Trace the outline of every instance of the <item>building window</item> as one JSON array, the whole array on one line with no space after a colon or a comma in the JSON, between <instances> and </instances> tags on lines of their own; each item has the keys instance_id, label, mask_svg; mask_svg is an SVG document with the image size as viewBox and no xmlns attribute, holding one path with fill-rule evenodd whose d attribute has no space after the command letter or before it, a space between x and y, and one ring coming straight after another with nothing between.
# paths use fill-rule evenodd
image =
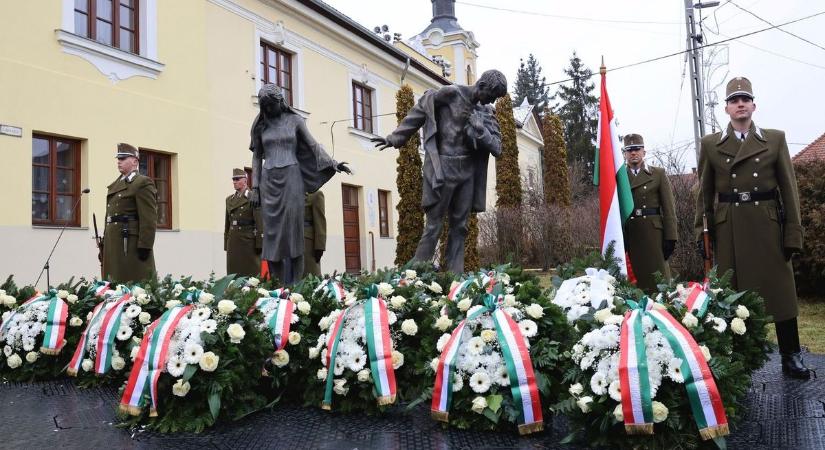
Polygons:
<instances>
[{"instance_id":1,"label":"building window","mask_svg":"<svg viewBox=\"0 0 825 450\"><path fill-rule=\"evenodd\" d=\"M32 141L32 223L36 225L79 226L79 213L74 206L80 197L80 145L78 141L47 136L34 135Z\"/></svg>"},{"instance_id":2,"label":"building window","mask_svg":"<svg viewBox=\"0 0 825 450\"><path fill-rule=\"evenodd\" d=\"M380 190L378 191L379 213L379 217L380 237L390 237L389 226L389 191Z\"/></svg>"},{"instance_id":3,"label":"building window","mask_svg":"<svg viewBox=\"0 0 825 450\"><path fill-rule=\"evenodd\" d=\"M139 54L138 17L138 0L75 0L74 12L75 30L76 34L125 51L130 53Z\"/></svg>"},{"instance_id":4,"label":"building window","mask_svg":"<svg viewBox=\"0 0 825 450\"><path fill-rule=\"evenodd\" d=\"M353 108L354 128L369 133L373 132L372 94L373 90L357 82L353 82Z\"/></svg>"},{"instance_id":5,"label":"building window","mask_svg":"<svg viewBox=\"0 0 825 450\"><path fill-rule=\"evenodd\" d=\"M261 41L261 61L259 78L263 84L274 84L282 88L284 93L284 97L292 107L293 103L292 66L292 54L267 43Z\"/></svg>"},{"instance_id":6,"label":"building window","mask_svg":"<svg viewBox=\"0 0 825 450\"><path fill-rule=\"evenodd\" d=\"M158 211L158 216L157 227L163 229L172 229L172 224L171 159L171 155L140 149L140 153L139 172L153 180L157 189Z\"/></svg>"}]
</instances>

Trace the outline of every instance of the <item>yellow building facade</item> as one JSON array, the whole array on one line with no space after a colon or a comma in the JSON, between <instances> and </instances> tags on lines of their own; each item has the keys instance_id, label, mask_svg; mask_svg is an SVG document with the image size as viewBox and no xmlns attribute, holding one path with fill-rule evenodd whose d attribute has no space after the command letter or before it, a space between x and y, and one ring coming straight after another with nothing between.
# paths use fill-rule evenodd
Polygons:
<instances>
[{"instance_id":1,"label":"yellow building facade","mask_svg":"<svg viewBox=\"0 0 825 450\"><path fill-rule=\"evenodd\" d=\"M92 235L92 217L95 213L102 233L107 186L118 177L114 155L118 141L141 148L143 170L155 179L160 191L163 224L156 236L154 251L159 274L203 276L226 273L223 248L224 198L232 192L231 169L250 166L249 136L251 124L258 110L256 93L265 80L284 86L294 106L306 119L310 132L336 160L350 163L355 175L339 174L324 186L328 232L327 251L321 263L325 272L390 266L395 258L396 150L376 151L368 139L389 133L395 128L395 95L402 82L411 85L416 95L449 83L436 63L403 51L405 44L392 45L318 0L114 0L115 8L103 1L54 0L47 2L8 2L0 19L0 83L5 89L0 105L0 149L5 167L0 181L0 274L13 274L20 284L34 283L66 219L70 222L51 261L51 281L100 274ZM77 201L77 214L70 214Z\"/></svg>"}]
</instances>

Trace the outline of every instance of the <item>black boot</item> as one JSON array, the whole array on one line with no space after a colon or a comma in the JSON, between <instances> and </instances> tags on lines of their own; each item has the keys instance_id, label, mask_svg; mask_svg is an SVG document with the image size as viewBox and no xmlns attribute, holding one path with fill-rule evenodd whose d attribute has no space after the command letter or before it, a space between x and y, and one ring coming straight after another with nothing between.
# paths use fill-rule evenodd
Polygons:
<instances>
[{"instance_id":1,"label":"black boot","mask_svg":"<svg viewBox=\"0 0 825 450\"><path fill-rule=\"evenodd\" d=\"M792 378L806 380L811 378L810 370L805 366L800 352L785 354L781 354L782 372Z\"/></svg>"},{"instance_id":2,"label":"black boot","mask_svg":"<svg viewBox=\"0 0 825 450\"><path fill-rule=\"evenodd\" d=\"M798 331L797 318L776 322L776 331L781 357L782 372L791 378L800 379L810 379L810 371L804 364L801 354Z\"/></svg>"}]
</instances>

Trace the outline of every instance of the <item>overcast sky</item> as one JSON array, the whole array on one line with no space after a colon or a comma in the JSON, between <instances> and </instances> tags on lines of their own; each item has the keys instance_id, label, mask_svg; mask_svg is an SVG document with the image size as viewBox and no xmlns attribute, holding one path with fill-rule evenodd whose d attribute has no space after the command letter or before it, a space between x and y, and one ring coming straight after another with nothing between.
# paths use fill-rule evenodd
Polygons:
<instances>
[{"instance_id":1,"label":"overcast sky","mask_svg":"<svg viewBox=\"0 0 825 450\"><path fill-rule=\"evenodd\" d=\"M608 69L676 52L685 49L684 2L679 0L626 0L622 1L586 0L558 2L543 0L457 0L456 11L459 23L465 30L472 31L480 45L478 71L495 68L506 73L511 90L520 59L533 53L540 63L549 84L566 78L563 72L573 51L596 73L603 55ZM720 98L724 98L725 81L734 76L746 76L753 82L757 107L754 120L760 127L785 130L792 155L825 132L825 50L774 29L730 42L716 61L721 66L707 83L709 89L715 86ZM693 141L693 128L689 79L682 77L685 60L682 55L608 73L608 88L621 134L636 132L642 134L649 149ZM825 1L783 0L722 0L720 7L703 10L706 42L714 42L771 26L734 6L738 5L777 25L825 10ZM429 24L432 15L431 0L324 0L368 28L385 24L406 39L418 34ZM825 48L825 14L782 28ZM728 121L722 105L716 107L717 120L724 128ZM686 163L688 169L696 164L692 155ZM599 81L596 76L594 93L598 97ZM522 11L526 13L486 8L482 6Z\"/></svg>"}]
</instances>

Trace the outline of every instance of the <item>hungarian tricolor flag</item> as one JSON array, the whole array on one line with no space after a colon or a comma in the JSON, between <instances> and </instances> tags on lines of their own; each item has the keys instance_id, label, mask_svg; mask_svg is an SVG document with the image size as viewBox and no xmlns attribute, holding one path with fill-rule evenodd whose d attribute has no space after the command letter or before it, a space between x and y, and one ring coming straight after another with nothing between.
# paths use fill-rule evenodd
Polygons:
<instances>
[{"instance_id":1,"label":"hungarian tricolor flag","mask_svg":"<svg viewBox=\"0 0 825 450\"><path fill-rule=\"evenodd\" d=\"M616 125L606 86L606 70L603 64L600 70L601 76L601 91L598 136L598 147L596 152L594 176L594 184L599 186L600 210L600 230L601 250L603 255L610 244L614 242L614 256L619 259L619 265L622 273L632 279L632 273L625 249L623 234L623 227L633 211L633 198L622 152L616 129Z\"/></svg>"}]
</instances>

